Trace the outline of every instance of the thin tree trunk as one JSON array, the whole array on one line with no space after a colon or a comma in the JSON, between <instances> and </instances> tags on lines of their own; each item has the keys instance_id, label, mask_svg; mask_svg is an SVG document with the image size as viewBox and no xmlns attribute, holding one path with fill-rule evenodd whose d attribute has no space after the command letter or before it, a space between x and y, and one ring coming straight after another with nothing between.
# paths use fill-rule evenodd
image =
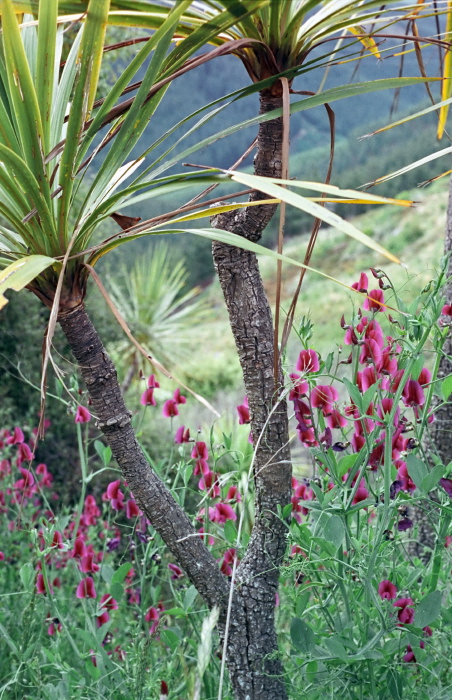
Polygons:
<instances>
[{"instance_id":1,"label":"thin tree trunk","mask_svg":"<svg viewBox=\"0 0 452 700\"><path fill-rule=\"evenodd\" d=\"M429 438L431 442L432 448L442 461L444 465L448 465L452 460L452 403L446 403L435 412L435 421L429 426ZM444 254L449 256L447 276L449 280L443 291L445 299L445 304L452 305L452 178L449 188L449 194L445 236ZM443 355L441 359L438 374L438 379L443 379L452 373L452 334L450 329L443 348ZM444 317L445 321L450 322L450 317Z\"/></svg>"},{"instance_id":2,"label":"thin tree trunk","mask_svg":"<svg viewBox=\"0 0 452 700\"><path fill-rule=\"evenodd\" d=\"M257 444L254 465L254 477L256 496L256 515L251 539L245 556L237 571L237 580L242 599L246 607L247 628L243 630L243 647L246 651L249 665L255 670L253 686L248 695L249 699L284 700L287 696L282 677L282 665L277 656L277 640L274 618L275 602L280 568L286 547L287 525L277 512L291 501L291 461L288 440L288 419L286 401L278 401L274 375L273 336L273 322L256 257L253 253L216 242L213 245L213 258L227 307L242 369L250 411L252 437ZM282 118L261 123L258 136L258 149L255 160L255 173L259 175L281 177L282 141ZM276 207L267 205L219 215L212 220L213 226L241 235L249 240L257 241L273 215ZM282 106L282 98L264 90L260 95L260 114ZM254 192L249 199L256 201L266 197L261 192ZM273 686L268 688L267 673L273 675ZM276 384L281 383L281 373Z\"/></svg>"},{"instance_id":3,"label":"thin tree trunk","mask_svg":"<svg viewBox=\"0 0 452 700\"><path fill-rule=\"evenodd\" d=\"M436 512L438 507L435 498L427 498L421 504L414 507L413 517L417 530L417 538L410 543L409 553L420 558L424 563L428 563L432 555L436 542L436 534L435 527L437 520ZM435 421L428 426L425 441L426 452L439 457L444 465L448 465L452 460L452 403L445 403L435 411ZM449 256L447 275L449 279L443 290L446 304L452 304L452 178L449 187L449 193L445 235L444 254ZM437 378L442 380L452 373L452 334L449 330L443 349L443 353L440 362ZM433 407L441 401L434 396ZM445 322L450 322L450 317L444 317Z\"/></svg>"},{"instance_id":4,"label":"thin tree trunk","mask_svg":"<svg viewBox=\"0 0 452 700\"><path fill-rule=\"evenodd\" d=\"M220 571L216 561L194 529L188 517L149 465L136 439L131 424L131 415L124 403L115 368L82 304L70 311L60 313L59 321L79 366L90 396L98 425L111 449L112 453L139 505L210 608L217 605L220 611L219 624L220 634L224 639L230 583ZM280 681L273 674L281 675L280 662L269 661L265 657L273 647L264 642L269 635L273 640L274 632L263 629L261 644L250 645L250 638L254 640L253 626L268 614L273 619L276 586L270 598L266 587L261 586L260 582L248 581L234 592L228 633L227 662L235 700L275 700L284 696L279 693ZM280 556L270 536L262 539L262 560L268 568L274 556Z\"/></svg>"}]
</instances>

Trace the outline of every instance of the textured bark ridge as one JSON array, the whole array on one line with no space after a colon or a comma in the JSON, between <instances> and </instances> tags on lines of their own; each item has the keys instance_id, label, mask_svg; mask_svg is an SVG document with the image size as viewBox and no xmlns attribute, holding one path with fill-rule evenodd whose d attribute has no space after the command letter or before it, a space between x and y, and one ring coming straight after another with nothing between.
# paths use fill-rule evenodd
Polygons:
<instances>
[{"instance_id":1,"label":"textured bark ridge","mask_svg":"<svg viewBox=\"0 0 452 700\"><path fill-rule=\"evenodd\" d=\"M273 322L256 257L253 253L216 242L213 245L213 258L226 303L243 373L245 387L250 409L252 433L255 443L260 440L255 454L254 475L256 495L256 516L251 539L245 556L237 571L237 582L240 598L244 605L246 626L242 631L242 653L247 655L247 663L253 672L247 684L249 689L236 697L251 700L283 700L287 697L282 678L282 666L276 654L278 648L274 620L275 598L278 586L279 570L286 547L287 526L278 515L278 507L283 507L291 501L291 462L288 441L288 421L286 401L279 401L275 393L273 346ZM259 175L281 177L282 139L282 119L275 119L259 125L258 148L255 160L255 173ZM257 242L277 207L265 205L220 215L211 220L213 226L241 235L249 240ZM282 106L282 99L264 91L260 96L260 112L264 113ZM241 659L237 657L237 668L234 670L234 660L230 660L230 672L236 694L242 682L240 668ZM255 201L266 198L261 192L254 192L250 198Z\"/></svg>"},{"instance_id":2,"label":"textured bark ridge","mask_svg":"<svg viewBox=\"0 0 452 700\"><path fill-rule=\"evenodd\" d=\"M410 543L409 553L419 557L425 564L430 560L436 541L436 534L435 530L437 506L434 499L427 499L421 506L414 507L414 519L417 526L417 540ZM437 455L445 466L452 461L452 403L446 403L435 411L435 421L428 426L428 433L425 440L427 451ZM444 288L445 304L452 304L452 178L449 187L449 194L445 236L444 254L449 256L447 276L450 280ZM437 377L442 380L452 373L452 333L450 329L443 348L443 355L441 359ZM434 397L434 402L439 403L439 399ZM450 321L449 317L444 320Z\"/></svg>"},{"instance_id":3,"label":"textured bark ridge","mask_svg":"<svg viewBox=\"0 0 452 700\"><path fill-rule=\"evenodd\" d=\"M104 435L123 474L138 503L200 593L209 605L224 606L229 590L227 579L222 575L214 558L195 531L188 517L159 478L150 467L135 437L131 423L131 415L125 406L118 382L115 368L82 304L73 311L60 316L59 321L79 366L93 404L98 426Z\"/></svg>"},{"instance_id":4,"label":"textured bark ridge","mask_svg":"<svg viewBox=\"0 0 452 700\"><path fill-rule=\"evenodd\" d=\"M446 403L435 412L435 421L430 425L429 432L430 439L434 450L445 465L452 461L452 403ZM450 183L446 225L444 254L450 256L448 264L448 273L449 283L444 287L445 304L452 304L452 179ZM452 373L452 331L450 330L443 349L443 356L440 363L438 374L438 378L443 379ZM451 321L449 316L443 320Z\"/></svg>"}]
</instances>

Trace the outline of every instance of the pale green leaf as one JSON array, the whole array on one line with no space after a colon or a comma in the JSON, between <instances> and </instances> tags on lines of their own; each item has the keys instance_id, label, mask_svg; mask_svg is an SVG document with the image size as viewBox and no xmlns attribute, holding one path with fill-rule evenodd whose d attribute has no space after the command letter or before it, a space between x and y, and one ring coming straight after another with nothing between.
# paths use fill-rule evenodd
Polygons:
<instances>
[{"instance_id":1,"label":"pale green leaf","mask_svg":"<svg viewBox=\"0 0 452 700\"><path fill-rule=\"evenodd\" d=\"M0 272L0 309L8 303L8 299L4 296L4 292L10 289L16 291L20 291L42 272L51 265L57 262L55 259L44 256L37 255L33 255L28 257L17 260Z\"/></svg>"}]
</instances>

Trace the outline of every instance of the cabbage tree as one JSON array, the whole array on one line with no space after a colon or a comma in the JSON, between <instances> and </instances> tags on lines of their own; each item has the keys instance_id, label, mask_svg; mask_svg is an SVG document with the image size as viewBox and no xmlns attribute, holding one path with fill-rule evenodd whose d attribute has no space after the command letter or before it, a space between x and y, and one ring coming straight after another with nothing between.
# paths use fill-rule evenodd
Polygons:
<instances>
[{"instance_id":1,"label":"cabbage tree","mask_svg":"<svg viewBox=\"0 0 452 700\"><path fill-rule=\"evenodd\" d=\"M373 52L376 46L356 24L369 21L379 3L328 2L314 13L317 3L275 2L268 0L231 0L201 4L188 1L150 3L137 0L23 1L4 0L0 3L2 35L0 50L0 245L0 302L5 303L4 290L28 287L51 311L47 340L48 352L56 321L63 329L89 392L97 423L139 504L208 605L220 607L219 627L225 638L225 656L236 698L286 698L274 627L274 607L279 568L285 548L286 524L280 514L290 501L291 472L286 412L274 374L273 325L254 254L262 250L256 243L274 211L275 200L289 201L331 221L332 213L275 182L284 171L282 107L292 77L303 65L311 48L348 28ZM130 156L171 81L207 59L193 54L206 43L217 44L207 58L238 51L260 93L261 109L255 172L268 180L249 180L250 176L235 174L232 179L259 188L245 205L220 206L213 210L221 230L199 229L195 233L220 241L214 248L214 256L231 315L252 414L252 430L255 443L256 521L250 545L237 573L238 586L232 587L189 519L151 468L135 437L113 365L83 303L97 260L125 241L155 232L181 231L181 224L194 215L185 209L154 221L141 222L117 210L163 194L225 181L225 177L206 172L163 175L175 161L168 148L166 163L153 152L171 131L154 141L142 158ZM155 28L104 99L96 99L107 25L111 22ZM64 27L75 20L83 20L63 67L61 60ZM102 222L111 216L124 230L99 243L97 238ZM348 88L302 101L301 110L351 93ZM351 235L361 235L336 216L335 222ZM272 203L263 206L261 190L270 192ZM295 41L302 26L309 42ZM363 94L376 86L364 85L360 89ZM333 192L349 199L357 194ZM236 212L222 219L227 210Z\"/></svg>"}]
</instances>

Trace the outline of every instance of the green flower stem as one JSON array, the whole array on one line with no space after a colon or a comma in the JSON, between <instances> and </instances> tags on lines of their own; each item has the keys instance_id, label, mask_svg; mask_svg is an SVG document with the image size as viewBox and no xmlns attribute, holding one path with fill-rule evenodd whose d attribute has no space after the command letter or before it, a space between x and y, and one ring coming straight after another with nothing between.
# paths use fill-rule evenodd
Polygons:
<instances>
[{"instance_id":1,"label":"green flower stem","mask_svg":"<svg viewBox=\"0 0 452 700\"><path fill-rule=\"evenodd\" d=\"M41 572L43 577L48 599L54 616L58 619L68 640L70 645L79 659L82 660L81 654L60 612L59 611L57 606L53 597L52 591L48 577L45 561L45 557L41 554L40 558L41 566Z\"/></svg>"},{"instance_id":2,"label":"green flower stem","mask_svg":"<svg viewBox=\"0 0 452 700\"><path fill-rule=\"evenodd\" d=\"M430 578L429 593L436 590L441 569L442 560L445 549L445 539L452 519L452 515L446 514L441 524L435 546L431 575Z\"/></svg>"},{"instance_id":3,"label":"green flower stem","mask_svg":"<svg viewBox=\"0 0 452 700\"><path fill-rule=\"evenodd\" d=\"M82 478L81 479L82 485L80 497L77 509L74 529L73 534L73 540L75 541L77 534L84 505L88 480L87 475L87 457L85 447L83 441L81 423L76 423L77 438L80 462Z\"/></svg>"}]
</instances>

